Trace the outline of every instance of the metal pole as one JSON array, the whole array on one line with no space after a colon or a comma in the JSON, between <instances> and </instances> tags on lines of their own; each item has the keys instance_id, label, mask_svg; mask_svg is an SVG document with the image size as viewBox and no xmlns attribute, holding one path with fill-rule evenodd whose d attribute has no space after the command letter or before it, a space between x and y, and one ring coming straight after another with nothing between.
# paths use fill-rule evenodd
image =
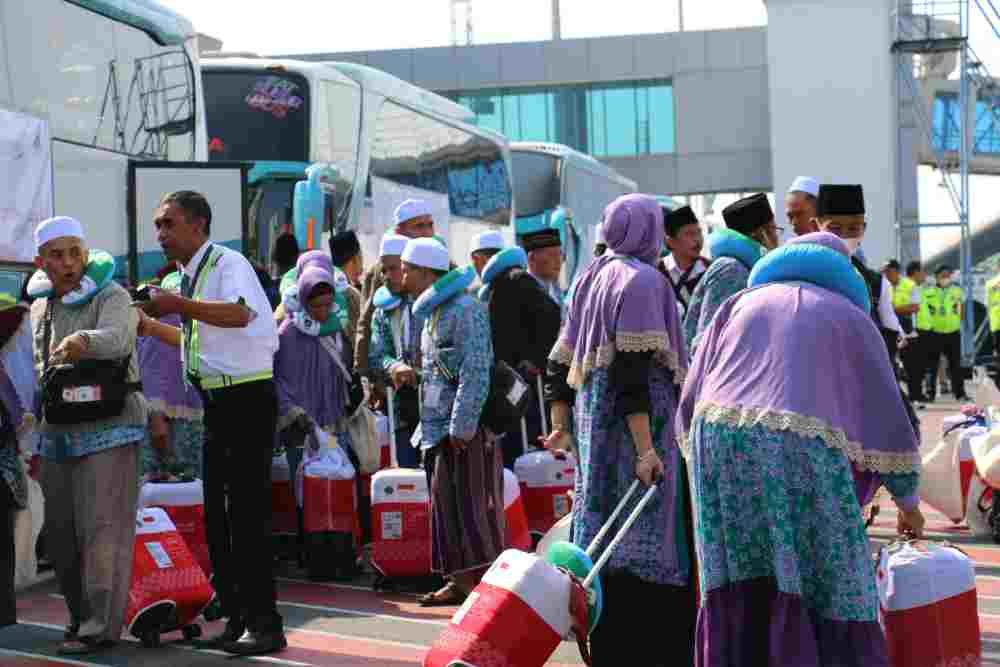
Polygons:
<instances>
[{"instance_id":1,"label":"metal pole","mask_svg":"<svg viewBox=\"0 0 1000 667\"><path fill-rule=\"evenodd\" d=\"M552 28L552 37L553 41L557 41L561 40L561 21L560 0L552 0L551 10Z\"/></svg>"},{"instance_id":2,"label":"metal pole","mask_svg":"<svg viewBox=\"0 0 1000 667\"><path fill-rule=\"evenodd\" d=\"M971 152L972 130L970 119L970 80L967 11L963 11L960 19L962 36L966 38L962 43L960 55L960 105L961 111L960 176L960 201L959 220L961 227L960 259L961 263L961 286L964 293L964 312L962 320L961 337L962 365L968 367L975 364L975 338L973 286L970 233L969 194L969 161Z\"/></svg>"},{"instance_id":3,"label":"metal pole","mask_svg":"<svg viewBox=\"0 0 1000 667\"><path fill-rule=\"evenodd\" d=\"M683 4L684 0L678 0L678 32L684 32L684 15Z\"/></svg>"}]
</instances>

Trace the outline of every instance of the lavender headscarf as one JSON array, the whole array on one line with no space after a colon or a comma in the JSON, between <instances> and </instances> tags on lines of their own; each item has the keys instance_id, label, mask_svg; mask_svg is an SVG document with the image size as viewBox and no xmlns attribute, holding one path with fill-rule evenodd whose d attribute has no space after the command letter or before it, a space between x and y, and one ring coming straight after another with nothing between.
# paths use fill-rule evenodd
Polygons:
<instances>
[{"instance_id":1,"label":"lavender headscarf","mask_svg":"<svg viewBox=\"0 0 1000 667\"><path fill-rule=\"evenodd\" d=\"M296 269L297 275L301 275L304 269L310 267L316 267L324 270L332 276L335 270L330 256L319 250L314 250L303 253L299 257L296 264Z\"/></svg>"},{"instance_id":2,"label":"lavender headscarf","mask_svg":"<svg viewBox=\"0 0 1000 667\"><path fill-rule=\"evenodd\" d=\"M328 285L333 290L335 290L335 279L332 272L320 267L316 265L310 265L300 272L296 283L297 287L299 303L305 308L312 292L318 286L324 284Z\"/></svg>"},{"instance_id":3,"label":"lavender headscarf","mask_svg":"<svg viewBox=\"0 0 1000 667\"><path fill-rule=\"evenodd\" d=\"M570 367L569 384L580 389L593 368L609 366L616 351L655 351L657 361L673 371L676 383L681 383L685 374L687 355L684 351L675 297L662 275L654 268L664 236L662 212L657 201L648 195L632 194L618 198L606 208L602 228L609 252L593 260L579 277L569 307L569 316L550 358Z\"/></svg>"}]
</instances>

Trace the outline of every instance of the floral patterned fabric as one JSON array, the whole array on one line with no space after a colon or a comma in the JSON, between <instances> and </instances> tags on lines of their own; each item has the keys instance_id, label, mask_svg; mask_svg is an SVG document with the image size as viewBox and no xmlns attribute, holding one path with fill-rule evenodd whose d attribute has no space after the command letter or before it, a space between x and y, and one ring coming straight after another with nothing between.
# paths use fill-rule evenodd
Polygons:
<instances>
[{"instance_id":1,"label":"floral patterned fabric","mask_svg":"<svg viewBox=\"0 0 1000 667\"><path fill-rule=\"evenodd\" d=\"M86 456L110 449L142 442L146 435L146 428L142 426L121 425L108 427L93 431L72 432L60 434L56 433L41 433L40 453L43 458L56 462L66 462L71 459Z\"/></svg>"},{"instance_id":2,"label":"floral patterned fabric","mask_svg":"<svg viewBox=\"0 0 1000 667\"><path fill-rule=\"evenodd\" d=\"M202 421L177 418L167 418L173 457L169 468L163 464L152 446L151 438L147 435L144 439L140 451L141 474L157 475L172 472L198 477L202 477L202 462L204 442L204 425Z\"/></svg>"},{"instance_id":3,"label":"floral patterned fabric","mask_svg":"<svg viewBox=\"0 0 1000 667\"><path fill-rule=\"evenodd\" d=\"M683 461L673 436L673 425L678 391L669 370L654 364L649 371L650 406L654 448L664 464L665 473L658 492L651 500L614 552L607 566L611 571L626 571L650 583L684 586L688 584L690 567L684 516L685 507ZM620 406L621 396L612 383L612 368L595 368L577 395L574 418L577 428L578 464L573 512L573 540L581 548L587 547L635 479L635 445ZM635 496L615 527L615 532L637 500Z\"/></svg>"},{"instance_id":4,"label":"floral patterned fabric","mask_svg":"<svg viewBox=\"0 0 1000 667\"><path fill-rule=\"evenodd\" d=\"M471 441L478 431L479 421L488 393L494 358L488 317L481 303L464 293L460 293L437 307L424 323L422 338L422 408L421 413L422 449L432 448L448 435ZM455 378L457 384L448 380L442 372L442 368Z\"/></svg>"},{"instance_id":5,"label":"floral patterned fabric","mask_svg":"<svg viewBox=\"0 0 1000 667\"><path fill-rule=\"evenodd\" d=\"M754 579L773 578L780 592L802 598L803 605L821 618L839 621L876 622L879 603L868 543L855 490L851 465L843 453L819 440L761 426L738 427L708 422L701 416L693 423L689 440L697 554L700 566L700 587L703 604L711 591Z\"/></svg>"},{"instance_id":6,"label":"floral patterned fabric","mask_svg":"<svg viewBox=\"0 0 1000 667\"><path fill-rule=\"evenodd\" d=\"M723 303L732 296L747 287L750 271L739 260L729 257L720 257L711 264L704 274L691 297L689 306L683 321L683 335L689 355L693 356L701 333L710 325L714 316Z\"/></svg>"}]
</instances>

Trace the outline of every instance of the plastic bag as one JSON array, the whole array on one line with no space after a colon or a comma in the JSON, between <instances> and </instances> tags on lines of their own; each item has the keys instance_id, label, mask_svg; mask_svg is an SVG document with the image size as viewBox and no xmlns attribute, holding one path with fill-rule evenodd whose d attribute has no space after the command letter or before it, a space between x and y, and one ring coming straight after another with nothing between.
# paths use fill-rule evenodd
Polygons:
<instances>
[{"instance_id":1,"label":"plastic bag","mask_svg":"<svg viewBox=\"0 0 1000 667\"><path fill-rule=\"evenodd\" d=\"M955 522L960 522L964 516L963 498L961 484L959 451L960 447L959 438L950 436L941 440L937 446L923 458L923 467L918 490L920 498Z\"/></svg>"},{"instance_id":2,"label":"plastic bag","mask_svg":"<svg viewBox=\"0 0 1000 667\"><path fill-rule=\"evenodd\" d=\"M299 507L303 507L303 481L306 474L327 479L353 479L357 473L343 449L338 447L329 447L330 435L316 427L311 437L309 445L303 449L303 457L296 472L294 489L297 503Z\"/></svg>"},{"instance_id":3,"label":"plastic bag","mask_svg":"<svg viewBox=\"0 0 1000 667\"><path fill-rule=\"evenodd\" d=\"M1000 428L995 428L990 431L973 438L970 443L977 471L987 485L993 488L1000 488Z\"/></svg>"},{"instance_id":4,"label":"plastic bag","mask_svg":"<svg viewBox=\"0 0 1000 667\"><path fill-rule=\"evenodd\" d=\"M354 414L346 420L346 429L350 434L352 448L357 456L362 474L371 474L380 470L381 458L381 447L376 420L376 415L363 403Z\"/></svg>"},{"instance_id":5,"label":"plastic bag","mask_svg":"<svg viewBox=\"0 0 1000 667\"><path fill-rule=\"evenodd\" d=\"M989 521L990 508L992 504L991 491L977 474L971 479L966 515L966 521L973 536L983 538L992 536L992 531Z\"/></svg>"}]
</instances>

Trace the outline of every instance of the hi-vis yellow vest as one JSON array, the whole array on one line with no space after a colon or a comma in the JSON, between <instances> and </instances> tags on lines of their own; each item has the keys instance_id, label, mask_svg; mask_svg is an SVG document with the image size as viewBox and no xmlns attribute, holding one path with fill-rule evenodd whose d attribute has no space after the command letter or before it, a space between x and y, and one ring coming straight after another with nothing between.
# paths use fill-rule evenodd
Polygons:
<instances>
[{"instance_id":1,"label":"hi-vis yellow vest","mask_svg":"<svg viewBox=\"0 0 1000 667\"><path fill-rule=\"evenodd\" d=\"M912 304L912 297L915 286L915 282L907 277L903 277L898 284L893 290L893 306L898 308L908 306Z\"/></svg>"},{"instance_id":2,"label":"hi-vis yellow vest","mask_svg":"<svg viewBox=\"0 0 1000 667\"><path fill-rule=\"evenodd\" d=\"M953 286L946 288L935 287L924 291L923 295L924 301L927 305L930 313L932 329L935 333L946 334L958 332L961 326L961 305L964 300L963 291L958 287Z\"/></svg>"},{"instance_id":3,"label":"hi-vis yellow vest","mask_svg":"<svg viewBox=\"0 0 1000 667\"><path fill-rule=\"evenodd\" d=\"M995 332L1000 331L1000 274L986 283L987 299L991 332Z\"/></svg>"}]
</instances>

